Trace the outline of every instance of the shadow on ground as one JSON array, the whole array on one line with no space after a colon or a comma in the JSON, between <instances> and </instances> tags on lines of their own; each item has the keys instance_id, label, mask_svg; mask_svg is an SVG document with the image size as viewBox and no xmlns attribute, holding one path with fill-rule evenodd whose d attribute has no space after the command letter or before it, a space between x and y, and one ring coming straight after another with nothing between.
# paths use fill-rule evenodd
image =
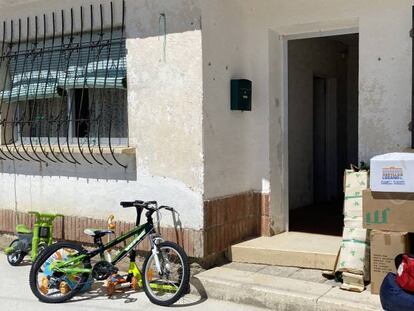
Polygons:
<instances>
[{"instance_id":1,"label":"shadow on ground","mask_svg":"<svg viewBox=\"0 0 414 311\"><path fill-rule=\"evenodd\" d=\"M95 281L91 289L87 291L80 294L73 299L68 301L68 303L74 303L87 300L97 300L101 299L114 300L121 300L124 304L132 303L138 301L136 295L143 292L143 290L136 291L127 286L117 288L115 292L112 296L108 296L106 288L104 281ZM175 307L188 307L197 305L202 303L207 300L207 296L204 287L198 279L192 278L191 283L193 290L191 290L191 293L196 295L187 295L183 296L180 300L173 305Z\"/></svg>"}]
</instances>

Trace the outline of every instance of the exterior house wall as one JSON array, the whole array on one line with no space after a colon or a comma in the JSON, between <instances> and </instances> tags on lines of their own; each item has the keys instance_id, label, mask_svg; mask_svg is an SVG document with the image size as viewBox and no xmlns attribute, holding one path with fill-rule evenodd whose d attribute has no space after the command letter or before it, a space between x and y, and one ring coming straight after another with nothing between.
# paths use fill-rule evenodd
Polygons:
<instances>
[{"instance_id":1,"label":"exterior house wall","mask_svg":"<svg viewBox=\"0 0 414 311\"><path fill-rule=\"evenodd\" d=\"M223 188L233 193L249 188L265 192L270 189L270 218L271 232L280 232L287 229L288 186L288 136L286 72L286 39L313 37L346 33L359 32L360 43L359 48L359 161L367 161L375 154L404 149L409 146L411 134L408 129L411 112L411 39L408 34L411 27L412 1L406 0L391 1L379 0L362 2L345 0L325 1L273 1L261 0L257 1L237 0L223 2L215 0L202 3L204 20L203 25L203 61L205 70L204 105L204 116L210 120L221 120L221 126L232 130L239 129L238 135L246 144L236 143L235 134L228 130L218 139L208 122L204 122L204 135L206 178L205 184L206 196L211 197L223 195ZM228 81L230 77L247 78L253 80L253 111L245 113L230 112L228 105L229 93ZM229 173L219 164L217 159L231 158L231 164L235 171ZM222 175L233 176L231 190L222 184L219 190L218 181L225 180ZM226 80L219 84L212 77L225 74ZM267 180L270 186L263 186L262 180ZM224 69L227 64L231 64L229 72ZM245 178L249 178L251 184L244 183Z\"/></svg>"},{"instance_id":2,"label":"exterior house wall","mask_svg":"<svg viewBox=\"0 0 414 311\"><path fill-rule=\"evenodd\" d=\"M218 215L226 214L233 209L233 204L225 204L231 198L237 198L241 206L251 205L252 210L258 211L257 215L244 212L243 207L238 207L245 215L244 221L248 223L252 222L257 224L256 230L246 232L237 236L241 239L258 234L269 234L269 150L268 146L269 134L269 126L266 77L268 72L267 63L257 61L268 57L268 51L262 46L252 46L256 36L266 39L267 33L257 33L255 28L251 27L257 17L254 12L246 11L241 2L237 1L202 1L203 23L203 77L204 81L203 126L205 181L204 196L205 200L215 202L215 210ZM252 106L252 112L230 111L230 79L248 79L253 81ZM258 196L258 200L250 200L249 192ZM210 230L208 224L206 230Z\"/></svg>"},{"instance_id":3,"label":"exterior house wall","mask_svg":"<svg viewBox=\"0 0 414 311\"><path fill-rule=\"evenodd\" d=\"M137 151L124 150L117 154L121 162L129 164L127 169L117 166L89 164L82 160L82 165L6 161L0 162L0 205L2 210L24 212L31 210L58 212L66 215L65 238L83 240L82 227L95 224L93 219L104 219L111 214L115 214L122 229L135 222L135 209L122 209L118 202L129 200L157 200L160 204L174 206L181 215L176 219L168 212L163 213L162 226L166 228L176 228L177 236L167 230L169 239L186 241L189 255L203 257L203 172L202 127L202 96L203 92L201 34L201 11L198 0L153 1L141 1L126 0L126 25L129 145ZM89 27L89 5L93 3L95 11L95 30L99 24L99 4L104 4L105 27L109 26L109 1L48 1L1 1L0 19L8 22L12 19L31 17L65 10L67 28L70 24L69 16L70 8L74 8L75 30L79 30L79 7L84 5L85 27ZM121 19L122 1L114 1L115 20L119 26ZM13 230L14 222L6 221L0 230ZM160 28L160 14L165 14L167 29ZM188 247L188 240L193 240L196 249ZM71 231L76 232L72 237Z\"/></svg>"},{"instance_id":4,"label":"exterior house wall","mask_svg":"<svg viewBox=\"0 0 414 311\"><path fill-rule=\"evenodd\" d=\"M351 163L358 163L358 137L359 139L358 130L358 118L353 117L358 114L359 105L358 104L358 92L354 92L353 90L359 90L359 65L358 67L359 59L359 48L353 44L348 47L348 64L347 86L348 90L347 95L347 129L348 133L354 133L354 135L349 135L347 138L347 154L346 158L350 160Z\"/></svg>"},{"instance_id":5,"label":"exterior house wall","mask_svg":"<svg viewBox=\"0 0 414 311\"><path fill-rule=\"evenodd\" d=\"M194 233L191 239L199 241L195 256L202 256L223 250L228 244L255 234L271 234L287 230L288 182L288 128L286 74L286 38L333 34L358 31L360 35L359 74L359 160L367 160L375 154L402 149L409 145L410 135L408 129L411 107L411 39L408 34L411 24L411 1L303 0L257 0L202 1L194 0L144 1L127 0L128 106L130 145L137 149L135 154L122 154L121 158L130 164L126 171L106 167L38 166L6 161L0 165L0 207L5 210L58 209L71 217L102 218L114 212L120 220L130 222L135 216L133 210L121 210L118 206L119 201L139 198L156 199L161 203L175 206L180 212L182 226ZM60 9L78 8L85 1L75 0L70 3L43 0L10 2L2 0L0 19L38 15ZM229 111L230 78L246 78L253 81L253 112ZM165 37L160 22L160 13L165 13L167 26ZM164 226L173 226L173 221L167 215L163 220ZM94 5L110 2L93 0Z\"/></svg>"},{"instance_id":6,"label":"exterior house wall","mask_svg":"<svg viewBox=\"0 0 414 311\"><path fill-rule=\"evenodd\" d=\"M269 191L268 178L269 171L268 162L268 150L266 146L266 138L268 126L267 118L261 119L268 112L268 105L266 101L266 92L262 92L264 78L267 68L261 66L255 67L256 60L267 57L267 52L261 47L255 48L249 44L257 34L250 28L250 19L254 17L235 1L210 1L202 3L203 17L203 49L204 103L203 107L204 119L203 127L205 158L205 199L228 195L250 190ZM253 81L252 106L252 112L230 111L230 79L248 79Z\"/></svg>"}]
</instances>

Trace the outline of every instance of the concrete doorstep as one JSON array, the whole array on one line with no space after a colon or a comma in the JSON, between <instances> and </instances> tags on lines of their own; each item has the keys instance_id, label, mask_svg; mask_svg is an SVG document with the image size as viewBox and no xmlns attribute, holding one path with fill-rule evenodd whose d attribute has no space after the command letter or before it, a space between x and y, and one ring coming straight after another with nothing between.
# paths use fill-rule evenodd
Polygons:
<instances>
[{"instance_id":1,"label":"concrete doorstep","mask_svg":"<svg viewBox=\"0 0 414 311\"><path fill-rule=\"evenodd\" d=\"M245 241L231 246L229 254L233 262L261 264L284 266L290 266L307 268L324 269L328 270L335 266L335 264L342 240L342 237L296 232L286 232L270 237L260 237Z\"/></svg>"},{"instance_id":2,"label":"concrete doorstep","mask_svg":"<svg viewBox=\"0 0 414 311\"><path fill-rule=\"evenodd\" d=\"M196 275L192 278L193 291L210 298L230 301L275 310L302 311L306 310L331 311L382 310L379 297L371 294L369 290L359 293L350 292L339 289L338 283L323 279L320 270L301 269L297 268L234 263L215 268Z\"/></svg>"}]
</instances>

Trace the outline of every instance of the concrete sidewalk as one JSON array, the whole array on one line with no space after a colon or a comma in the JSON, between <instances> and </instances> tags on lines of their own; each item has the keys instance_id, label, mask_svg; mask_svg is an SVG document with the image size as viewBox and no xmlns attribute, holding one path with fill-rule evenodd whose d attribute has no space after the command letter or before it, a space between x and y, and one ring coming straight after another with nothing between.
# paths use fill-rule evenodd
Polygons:
<instances>
[{"instance_id":1,"label":"concrete sidewalk","mask_svg":"<svg viewBox=\"0 0 414 311\"><path fill-rule=\"evenodd\" d=\"M365 311L382 310L378 296L370 294L369 289L362 293L355 293L339 290L339 284L332 280L326 280L321 274L320 270L303 269L291 267L272 266L256 264L231 263L201 273L192 278L191 283L192 295L188 295L171 309L194 310L220 310L263 311L263 308L275 310L328 311ZM45 311L50 310L56 310L56 305L50 305L39 302L34 296L29 288L28 277L30 265L15 267L9 266L4 254L0 252L0 273L2 280L0 287L0 310L27 310L29 305L31 310ZM166 310L164 308L151 304L143 292L126 291L120 292L112 298L108 298L103 292L102 283L97 282L94 286L93 290L67 303L58 305L60 310L128 310Z\"/></svg>"},{"instance_id":2,"label":"concrete sidewalk","mask_svg":"<svg viewBox=\"0 0 414 311\"><path fill-rule=\"evenodd\" d=\"M200 273L195 276L193 283L197 285L200 292L204 291L207 297L276 310L303 311L362 311L382 310L379 297L370 293L369 289L361 293L350 292L339 289L339 284L332 280L326 280L321 274L321 270L315 270L286 267L271 266L252 264L232 263Z\"/></svg>"},{"instance_id":3,"label":"concrete sidewalk","mask_svg":"<svg viewBox=\"0 0 414 311\"><path fill-rule=\"evenodd\" d=\"M141 310L152 311L167 310L166 308L155 305L151 303L142 291L138 292L131 290L126 290L118 291L113 297L109 298L105 295L105 290L102 286L102 282L96 282L91 291L77 297L63 304L47 304L39 302L30 290L28 277L30 269L30 264L14 267L9 265L4 254L0 252L0 274L1 278L0 289L0 310L5 311L24 311L29 310L33 311L80 310L114 311L115 310ZM242 305L231 302L208 299L195 295L187 295L168 310L195 311L225 310L248 311L266 311L260 308L249 305Z\"/></svg>"}]
</instances>

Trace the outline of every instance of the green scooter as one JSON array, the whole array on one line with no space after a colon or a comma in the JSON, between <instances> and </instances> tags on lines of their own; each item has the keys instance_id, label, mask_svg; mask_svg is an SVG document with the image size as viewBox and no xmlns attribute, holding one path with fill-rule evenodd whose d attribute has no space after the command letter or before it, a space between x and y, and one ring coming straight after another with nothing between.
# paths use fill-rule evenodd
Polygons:
<instances>
[{"instance_id":1,"label":"green scooter","mask_svg":"<svg viewBox=\"0 0 414 311\"><path fill-rule=\"evenodd\" d=\"M32 262L34 262L37 256L49 245L53 244L53 222L56 217L64 217L60 214L50 214L31 211L28 213L35 216L36 220L34 226L33 231L23 224L17 224L16 229L18 238L11 243L9 247L4 250L10 265L15 266L19 265L23 260L26 255L30 253Z\"/></svg>"}]
</instances>

